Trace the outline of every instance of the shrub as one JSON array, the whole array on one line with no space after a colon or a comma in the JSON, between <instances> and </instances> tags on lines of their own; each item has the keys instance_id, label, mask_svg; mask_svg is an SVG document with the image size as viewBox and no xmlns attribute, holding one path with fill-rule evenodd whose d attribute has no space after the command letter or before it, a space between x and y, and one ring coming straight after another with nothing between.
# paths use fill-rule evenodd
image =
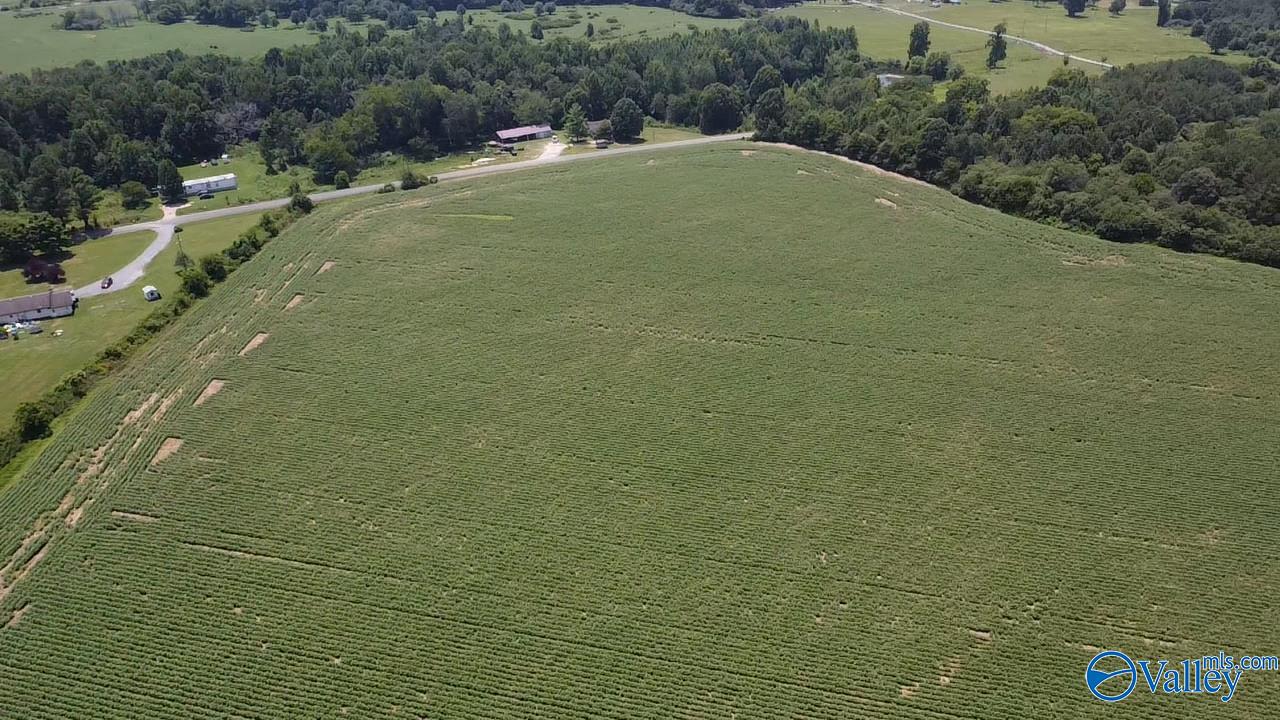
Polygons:
<instances>
[{"instance_id":1,"label":"shrub","mask_svg":"<svg viewBox=\"0 0 1280 720\"><path fill-rule=\"evenodd\" d=\"M406 168L401 176L400 185L400 190L412 190L421 187L423 184L422 180L414 173L412 169Z\"/></svg>"},{"instance_id":2,"label":"shrub","mask_svg":"<svg viewBox=\"0 0 1280 720\"><path fill-rule=\"evenodd\" d=\"M394 185L390 183L386 183L380 188L376 192L380 194L389 193L395 192L396 189Z\"/></svg>"},{"instance_id":3,"label":"shrub","mask_svg":"<svg viewBox=\"0 0 1280 720\"><path fill-rule=\"evenodd\" d=\"M334 177L335 189L346 189L350 187L350 179L349 174L345 171L338 171Z\"/></svg>"},{"instance_id":4,"label":"shrub","mask_svg":"<svg viewBox=\"0 0 1280 720\"><path fill-rule=\"evenodd\" d=\"M288 206L291 211L302 214L310 213L314 208L314 202L304 193L299 192L292 195Z\"/></svg>"},{"instance_id":5,"label":"shrub","mask_svg":"<svg viewBox=\"0 0 1280 720\"><path fill-rule=\"evenodd\" d=\"M208 278L211 282L216 283L222 282L228 275L228 269L226 260L224 256L220 254L213 254L201 258L199 264L199 268Z\"/></svg>"},{"instance_id":6,"label":"shrub","mask_svg":"<svg viewBox=\"0 0 1280 720\"><path fill-rule=\"evenodd\" d=\"M20 438L25 442L45 437L50 434L50 427L56 415L47 401L41 401L23 403L17 407L15 414L16 427Z\"/></svg>"},{"instance_id":7,"label":"shrub","mask_svg":"<svg viewBox=\"0 0 1280 720\"><path fill-rule=\"evenodd\" d=\"M208 295L210 290L211 284L210 278L201 270L197 268L190 268L180 273L181 283L180 288L183 293L193 298L202 298Z\"/></svg>"},{"instance_id":8,"label":"shrub","mask_svg":"<svg viewBox=\"0 0 1280 720\"><path fill-rule=\"evenodd\" d=\"M119 190L123 207L130 209L137 209L146 206L150 200L151 194L142 183L135 181L128 181L120 185Z\"/></svg>"}]
</instances>

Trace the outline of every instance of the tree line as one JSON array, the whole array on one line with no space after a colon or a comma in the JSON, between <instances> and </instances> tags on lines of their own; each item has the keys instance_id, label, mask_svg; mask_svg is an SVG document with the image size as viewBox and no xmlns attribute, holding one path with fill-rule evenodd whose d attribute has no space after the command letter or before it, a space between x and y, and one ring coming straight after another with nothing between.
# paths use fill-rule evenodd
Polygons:
<instances>
[{"instance_id":1,"label":"tree line","mask_svg":"<svg viewBox=\"0 0 1280 720\"><path fill-rule=\"evenodd\" d=\"M996 98L981 79L966 76L928 48L927 32L904 38L921 72L885 88L877 77L892 66L861 56L853 29L822 29L796 18L769 17L737 27L594 47L584 39L539 42L502 24L495 31L457 23L425 25L393 35L378 23L359 35L339 25L314 46L274 49L254 61L173 51L136 60L0 77L0 208L21 219L45 214L64 222L89 223L97 188L144 188L181 183L174 166L212 157L244 140L256 140L270 172L305 163L323 184L347 182L386 151L424 160L487 140L495 130L516 125L611 120L624 136L642 115L712 133L753 126L761 137L838 153L940 184L975 202L1115 240L1145 242L1280 265L1280 117L1277 67L1264 59L1239 68L1205 58L1112 70L1097 79L1064 68L1045 86ZM940 98L932 84L945 76L950 84ZM992 43L989 61L999 63L1000 43Z\"/></svg>"},{"instance_id":2,"label":"tree line","mask_svg":"<svg viewBox=\"0 0 1280 720\"><path fill-rule=\"evenodd\" d=\"M873 80L850 74L828 74L762 95L751 107L759 136L837 153L947 187L966 199L1047 223L1090 232L1114 241L1155 243L1181 251L1208 252L1280 268L1280 67L1260 58L1247 67L1228 65L1205 57L1115 69L1093 79L1077 69L1059 69L1044 87L993 97L985 80L966 76L951 82L940 99L925 74L881 90ZM918 29L908 41L914 53L927 50Z\"/></svg>"},{"instance_id":3,"label":"tree line","mask_svg":"<svg viewBox=\"0 0 1280 720\"><path fill-rule=\"evenodd\" d=\"M463 16L468 9L485 9L494 3L489 0L348 0L136 0L139 14L156 22L167 24L179 23L191 19L200 23L236 27L255 25L269 27L285 21L324 31L329 20L340 18L352 22L374 19L389 23L392 27L406 29L417 25L419 12L434 20L438 13L457 13ZM760 9L785 5L789 0L637 0L636 5L666 8L692 15L729 18L756 15ZM617 0L579 0L576 5L606 4ZM523 12L523 7L519 10L505 9L501 12ZM527 4L532 11L535 2Z\"/></svg>"},{"instance_id":4,"label":"tree line","mask_svg":"<svg viewBox=\"0 0 1280 720\"><path fill-rule=\"evenodd\" d=\"M1192 36L1201 37L1215 53L1224 50L1241 51L1256 57L1263 57L1280 62L1280 4L1272 0L1184 0L1174 6L1167 24L1171 27L1188 27Z\"/></svg>"}]
</instances>

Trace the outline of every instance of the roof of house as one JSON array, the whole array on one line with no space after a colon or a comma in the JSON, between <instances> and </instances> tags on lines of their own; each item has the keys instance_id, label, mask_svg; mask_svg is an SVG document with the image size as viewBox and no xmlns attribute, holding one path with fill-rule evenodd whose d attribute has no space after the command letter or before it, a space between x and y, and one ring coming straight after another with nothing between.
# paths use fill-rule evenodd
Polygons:
<instances>
[{"instance_id":1,"label":"roof of house","mask_svg":"<svg viewBox=\"0 0 1280 720\"><path fill-rule=\"evenodd\" d=\"M16 314L46 309L71 307L75 302L74 292L69 291L58 291L41 293L4 300L0 300L0 316Z\"/></svg>"},{"instance_id":2,"label":"roof of house","mask_svg":"<svg viewBox=\"0 0 1280 720\"><path fill-rule=\"evenodd\" d=\"M520 127L497 131L497 136L503 140L512 139L542 133L549 133L553 130L549 124L540 124Z\"/></svg>"},{"instance_id":3,"label":"roof of house","mask_svg":"<svg viewBox=\"0 0 1280 720\"><path fill-rule=\"evenodd\" d=\"M224 174L220 175L200 178L184 181L183 185L231 180L236 180L236 174Z\"/></svg>"}]
</instances>

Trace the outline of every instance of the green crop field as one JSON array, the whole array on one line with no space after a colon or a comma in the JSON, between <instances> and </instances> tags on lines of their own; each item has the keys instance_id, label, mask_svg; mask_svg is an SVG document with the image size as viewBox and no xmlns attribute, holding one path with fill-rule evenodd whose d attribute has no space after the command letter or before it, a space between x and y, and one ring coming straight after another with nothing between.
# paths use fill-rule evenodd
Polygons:
<instances>
[{"instance_id":1,"label":"green crop field","mask_svg":"<svg viewBox=\"0 0 1280 720\"><path fill-rule=\"evenodd\" d=\"M1097 647L1124 650L1143 658L1277 652L1280 522L1273 496L1280 430L1280 275L1267 268L1102 241L1012 218L835 159L742 142L546 168L327 205L292 227L96 391L0 496L0 716L8 718L166 717L693 718L1274 718L1280 710L1280 676L1247 674L1233 700L1136 696L1113 707L1090 698L1082 676Z\"/></svg>"}]
</instances>

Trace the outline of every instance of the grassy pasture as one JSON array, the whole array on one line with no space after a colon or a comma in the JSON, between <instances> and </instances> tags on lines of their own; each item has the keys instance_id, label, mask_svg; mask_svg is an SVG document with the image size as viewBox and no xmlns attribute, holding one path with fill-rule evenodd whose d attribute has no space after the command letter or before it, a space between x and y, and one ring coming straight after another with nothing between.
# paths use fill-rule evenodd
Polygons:
<instances>
[{"instance_id":1,"label":"grassy pasture","mask_svg":"<svg viewBox=\"0 0 1280 720\"><path fill-rule=\"evenodd\" d=\"M61 18L62 8L47 8L45 14L18 18L14 11L0 13L0 72L9 73L72 65L87 59L100 63L141 57L177 48L191 54L215 53L248 57L261 55L271 48L314 43L320 36L286 22L275 28L258 28L248 31L189 22L166 26L156 23L135 20L127 27L106 26L95 32L67 31L53 27ZM89 5L105 18L108 6L117 6L122 11L132 12L132 2L103 2Z\"/></svg>"},{"instance_id":2,"label":"grassy pasture","mask_svg":"<svg viewBox=\"0 0 1280 720\"><path fill-rule=\"evenodd\" d=\"M1280 410L1276 273L1266 268L1101 241L1004 216L936 191L811 154L734 144L543 169L326 206L291 228L97 392L0 498L0 562L9 588L0 599L0 715L7 717L272 717L769 718L1186 718L1206 711L1229 718L1273 718L1280 709L1280 677L1248 675L1233 702L1137 697L1113 707L1090 699L1081 678L1095 646L1176 658L1232 649L1270 654L1280 643L1271 600L1280 581L1274 489Z\"/></svg>"},{"instance_id":3,"label":"grassy pasture","mask_svg":"<svg viewBox=\"0 0 1280 720\"><path fill-rule=\"evenodd\" d=\"M934 25L930 27L931 50L949 52L953 61L962 64L968 74L986 78L993 93L1004 93L1044 84L1056 69L1062 67L1061 59L1044 55L1023 44L1009 43L1007 57L1000 67L990 70L985 66L987 55L986 36L977 33ZM824 27L856 27L861 52L876 59L897 59L905 62L910 30L917 21L911 18L858 6L807 3L784 9L778 12L819 22ZM1075 66L1093 74L1101 73L1101 68L1078 62ZM911 3L910 10L915 12L926 5ZM964 21L948 19L951 23Z\"/></svg>"},{"instance_id":4,"label":"grassy pasture","mask_svg":"<svg viewBox=\"0 0 1280 720\"><path fill-rule=\"evenodd\" d=\"M544 24L544 38L566 37L575 38L585 37L586 25L590 22L595 28L594 43L623 39L631 40L662 37L687 32L692 28L705 29L720 27L734 27L743 21L736 19L725 20L693 16L667 9L623 4L619 5L557 5L557 12L541 20ZM516 19L498 12L496 6L485 10L470 10L467 15L474 15L476 26L485 26L495 29L501 23L507 23L511 28L529 34L533 20L533 3L527 3L526 19ZM555 18L555 22L573 19L576 23L566 27L546 28L545 24L549 18ZM440 19L455 17L450 13L440 13Z\"/></svg>"},{"instance_id":5,"label":"grassy pasture","mask_svg":"<svg viewBox=\"0 0 1280 720\"><path fill-rule=\"evenodd\" d=\"M1059 4L1047 2L1038 8L1026 0L996 3L976 2L933 8L926 3L886 0L881 5L939 20L988 30L1005 21L1009 34L1041 42L1068 53L1119 65L1210 55L1207 44L1181 30L1160 28L1155 25L1155 8L1139 7L1135 1L1117 18L1105 11L1105 3L1074 20L1067 17ZM970 74L987 78L994 93L1004 93L1045 83L1054 71L1063 66L1061 56L1047 55L1021 43L1009 42L1008 57L999 69L986 69L986 35L935 25L930 26L931 49L949 52ZM832 27L855 26L862 52L873 57L905 60L909 34L915 19L861 6L809 2L780 10L780 14L794 15ZM1101 67L1072 61L1071 66L1095 75L1101 72ZM1229 62L1246 62L1246 56L1238 54L1219 56Z\"/></svg>"}]
</instances>

